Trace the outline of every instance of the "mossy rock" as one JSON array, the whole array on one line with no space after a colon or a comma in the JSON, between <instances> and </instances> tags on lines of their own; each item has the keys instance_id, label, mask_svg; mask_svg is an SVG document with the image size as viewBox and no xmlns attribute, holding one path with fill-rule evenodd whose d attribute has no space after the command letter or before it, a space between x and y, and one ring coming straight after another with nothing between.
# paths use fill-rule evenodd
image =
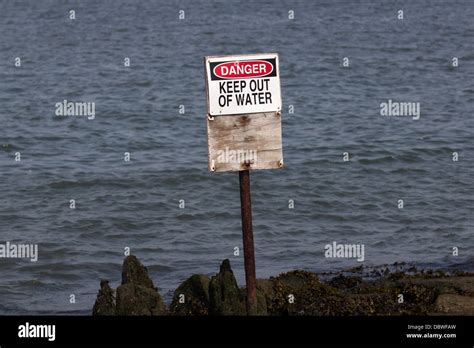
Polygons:
<instances>
[{"instance_id":1,"label":"mossy rock","mask_svg":"<svg viewBox=\"0 0 474 348\"><path fill-rule=\"evenodd\" d=\"M463 295L474 296L474 277L471 275L467 276L465 275L463 276L450 276L438 278L425 278L415 277L411 278L408 282L415 284L419 284L435 288L441 294L456 294Z\"/></svg>"},{"instance_id":2,"label":"mossy rock","mask_svg":"<svg viewBox=\"0 0 474 348\"><path fill-rule=\"evenodd\" d=\"M318 276L314 273L298 270L281 274L277 278L272 278L274 295L270 302L268 309L268 313L272 315L326 315L337 314L336 309L341 303L342 297L338 290L326 284L320 282Z\"/></svg>"},{"instance_id":3,"label":"mossy rock","mask_svg":"<svg viewBox=\"0 0 474 348\"><path fill-rule=\"evenodd\" d=\"M404 301L406 303L418 304L423 305L429 305L433 304L437 296L437 292L435 288L428 286L420 284L415 284L411 283L409 284L405 284L396 289L403 295Z\"/></svg>"},{"instance_id":4,"label":"mossy rock","mask_svg":"<svg viewBox=\"0 0 474 348\"><path fill-rule=\"evenodd\" d=\"M340 290L352 290L357 288L362 282L362 278L358 276L345 276L341 274L335 277L329 281L329 285L330 285Z\"/></svg>"},{"instance_id":5,"label":"mossy rock","mask_svg":"<svg viewBox=\"0 0 474 348\"><path fill-rule=\"evenodd\" d=\"M138 315L142 316L153 315L165 315L167 312L164 302L154 285L148 274L147 268L134 256L130 255L125 258L122 269L122 284L117 288L116 295L116 315Z\"/></svg>"},{"instance_id":6,"label":"mossy rock","mask_svg":"<svg viewBox=\"0 0 474 348\"><path fill-rule=\"evenodd\" d=\"M149 278L147 268L143 266L136 256L132 255L126 257L123 263L122 270L122 284L134 283L141 286L150 288L154 289L155 288L152 280Z\"/></svg>"},{"instance_id":7,"label":"mossy rock","mask_svg":"<svg viewBox=\"0 0 474 348\"><path fill-rule=\"evenodd\" d=\"M257 315L268 315L269 313L268 308L270 307L274 297L275 297L275 292L273 286L273 281L269 279L257 279L256 283L257 289Z\"/></svg>"},{"instance_id":8,"label":"mossy rock","mask_svg":"<svg viewBox=\"0 0 474 348\"><path fill-rule=\"evenodd\" d=\"M111 289L107 280L102 280L100 284L101 288L98 293L96 301L93 308L93 316L108 316L115 315L116 308L115 307L115 299L113 290Z\"/></svg>"},{"instance_id":9,"label":"mossy rock","mask_svg":"<svg viewBox=\"0 0 474 348\"><path fill-rule=\"evenodd\" d=\"M443 294L438 297L435 303L435 308L438 313L453 315L474 315L474 297L458 295L450 294Z\"/></svg>"},{"instance_id":10,"label":"mossy rock","mask_svg":"<svg viewBox=\"0 0 474 348\"><path fill-rule=\"evenodd\" d=\"M170 308L171 313L174 315L205 315L209 314L209 286L210 280L207 275L196 274L186 280L175 290L172 302ZM179 303L183 301L185 303Z\"/></svg>"},{"instance_id":11,"label":"mossy rock","mask_svg":"<svg viewBox=\"0 0 474 348\"><path fill-rule=\"evenodd\" d=\"M151 288L138 285L134 283L122 284L117 288L116 301L116 315L139 316L153 316L164 315L167 313L165 304L157 290Z\"/></svg>"},{"instance_id":12,"label":"mossy rock","mask_svg":"<svg viewBox=\"0 0 474 348\"><path fill-rule=\"evenodd\" d=\"M209 314L214 315L246 315L245 297L243 295L237 284L236 280L230 265L230 261L227 259L222 262L220 268L220 272L211 278L209 285L209 300L210 304L209 309Z\"/></svg>"}]
</instances>

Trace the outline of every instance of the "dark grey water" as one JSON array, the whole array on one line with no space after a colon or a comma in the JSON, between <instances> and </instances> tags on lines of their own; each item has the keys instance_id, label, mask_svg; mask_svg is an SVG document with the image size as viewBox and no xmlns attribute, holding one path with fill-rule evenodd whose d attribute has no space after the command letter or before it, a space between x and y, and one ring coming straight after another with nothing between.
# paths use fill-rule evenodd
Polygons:
<instances>
[{"instance_id":1,"label":"dark grey water","mask_svg":"<svg viewBox=\"0 0 474 348\"><path fill-rule=\"evenodd\" d=\"M283 130L285 169L252 173L254 224L258 276L262 277L297 268L323 272L359 265L355 260L324 259L324 246L331 242L365 244L365 265L406 261L438 268L456 264L463 270L473 270L474 144L474 3L470 1L105 1L30 1L0 1L0 242L39 243L39 260L35 263L22 259L0 259L0 314L51 313L90 313L101 278L109 279L113 286L118 285L125 246L148 266L152 277L165 295L192 273L215 273L222 258L230 258L239 282L243 283L243 258L233 256L233 247L242 245L237 173L211 174L207 172L206 113L202 58L206 55L279 52L284 109ZM421 103L421 119L380 117L380 104L388 99ZM96 119L55 116L55 103L65 100L96 102ZM350 152L351 162L342 162L342 152ZM350 58L350 68L342 68L342 57ZM459 57L459 68L451 67L451 57ZM131 68L123 67L124 56L131 58ZM67 19L70 9L76 10L76 20ZM21 57L22 67L14 67L14 57ZM124 152L131 152L131 162L123 162ZM404 199L405 209L397 209L397 199ZM397 20L397 10L403 9L405 20ZM69 209L69 199L76 199L76 210ZM178 10L185 10L185 20L178 20ZM295 10L295 20L288 20L288 10ZM452 247L459 246L459 257L452 256ZM76 304L69 304L69 294L76 294ZM459 152L459 162L451 161L454 151ZM288 200L294 199L295 209L288 209ZM185 210L177 207L180 199L185 200ZM21 153L21 162L14 161L16 151ZM288 114L288 106L294 105L295 114ZM185 105L185 114L179 114L179 105Z\"/></svg>"}]
</instances>

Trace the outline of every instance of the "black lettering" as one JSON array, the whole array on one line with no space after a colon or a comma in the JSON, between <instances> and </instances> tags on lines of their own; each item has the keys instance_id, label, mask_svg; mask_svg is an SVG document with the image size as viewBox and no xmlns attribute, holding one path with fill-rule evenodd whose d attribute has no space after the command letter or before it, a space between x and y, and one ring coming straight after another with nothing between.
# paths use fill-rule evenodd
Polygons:
<instances>
[{"instance_id":1,"label":"black lettering","mask_svg":"<svg viewBox=\"0 0 474 348\"><path fill-rule=\"evenodd\" d=\"M245 105L249 105L250 104L251 106L251 98L250 94L247 94Z\"/></svg>"},{"instance_id":2,"label":"black lettering","mask_svg":"<svg viewBox=\"0 0 474 348\"><path fill-rule=\"evenodd\" d=\"M251 91L255 91L257 87L256 86L256 80L250 80L250 89Z\"/></svg>"},{"instance_id":3,"label":"black lettering","mask_svg":"<svg viewBox=\"0 0 474 348\"><path fill-rule=\"evenodd\" d=\"M244 105L244 98L245 94L236 94L236 97L237 105L242 106L240 105Z\"/></svg>"},{"instance_id":4,"label":"black lettering","mask_svg":"<svg viewBox=\"0 0 474 348\"><path fill-rule=\"evenodd\" d=\"M251 105L255 105L257 102L257 97L258 93L254 92L256 93L252 93L253 99L253 104Z\"/></svg>"},{"instance_id":5,"label":"black lettering","mask_svg":"<svg viewBox=\"0 0 474 348\"><path fill-rule=\"evenodd\" d=\"M267 90L268 92L269 86L268 88L268 84L270 80L270 79L269 80L268 78L263 80L265 83L265 90Z\"/></svg>"},{"instance_id":6,"label":"black lettering","mask_svg":"<svg viewBox=\"0 0 474 348\"><path fill-rule=\"evenodd\" d=\"M220 94L224 94L226 93L225 88L225 82L219 82L219 92Z\"/></svg>"},{"instance_id":7,"label":"black lettering","mask_svg":"<svg viewBox=\"0 0 474 348\"><path fill-rule=\"evenodd\" d=\"M265 102L266 104L270 104L272 103L272 99L271 94L270 92L265 92Z\"/></svg>"},{"instance_id":8,"label":"black lettering","mask_svg":"<svg viewBox=\"0 0 474 348\"><path fill-rule=\"evenodd\" d=\"M226 96L224 95L220 95L218 101L220 107L224 107L226 104Z\"/></svg>"},{"instance_id":9,"label":"black lettering","mask_svg":"<svg viewBox=\"0 0 474 348\"><path fill-rule=\"evenodd\" d=\"M232 84L233 84L232 81L228 81L227 84L227 93L233 93Z\"/></svg>"}]
</instances>

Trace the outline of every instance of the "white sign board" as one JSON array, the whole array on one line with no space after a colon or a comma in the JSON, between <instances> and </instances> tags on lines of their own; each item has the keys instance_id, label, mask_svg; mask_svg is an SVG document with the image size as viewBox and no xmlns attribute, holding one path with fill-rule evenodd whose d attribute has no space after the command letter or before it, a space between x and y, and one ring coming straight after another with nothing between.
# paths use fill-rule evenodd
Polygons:
<instances>
[{"instance_id":1,"label":"white sign board","mask_svg":"<svg viewBox=\"0 0 474 348\"><path fill-rule=\"evenodd\" d=\"M205 57L206 81L208 104L208 114L212 116L223 115L229 115L272 112L280 112L282 107L280 86L279 65L278 54L257 54L255 55L220 56Z\"/></svg>"}]
</instances>

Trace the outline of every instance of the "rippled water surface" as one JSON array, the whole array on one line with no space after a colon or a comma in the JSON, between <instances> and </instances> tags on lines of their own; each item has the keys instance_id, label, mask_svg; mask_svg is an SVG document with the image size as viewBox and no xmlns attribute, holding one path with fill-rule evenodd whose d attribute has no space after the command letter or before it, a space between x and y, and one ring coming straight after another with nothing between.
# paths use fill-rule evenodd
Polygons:
<instances>
[{"instance_id":1,"label":"rippled water surface","mask_svg":"<svg viewBox=\"0 0 474 348\"><path fill-rule=\"evenodd\" d=\"M240 206L237 173L210 174L207 170L206 111L202 58L206 55L279 52L283 102L283 133L285 169L252 173L252 196L258 277L265 277L296 268L322 272L359 265L355 260L324 259L324 246L332 242L365 244L367 266L404 261L434 267L454 266L473 271L474 141L474 3L470 1L202 1L0 1L0 242L39 243L39 261L0 259L0 314L53 313L90 313L101 278L109 279L114 287L119 284L124 248L129 247L148 267L153 279L167 299L179 283L193 273L215 274L222 259L230 258L240 285L244 283L243 258L233 256L234 246L241 247ZM380 103L389 99L421 103L421 119L380 117ZM65 100L96 102L96 119L56 117L54 104ZM451 57L459 57L459 68L451 68ZM342 162L342 152L350 152L351 162ZM342 68L342 57L350 58L350 68ZM21 57L22 68L14 68L14 57ZM131 58L131 68L123 67L124 56ZM397 20L397 10L404 9L405 20ZM131 152L131 163L123 162L124 152ZM67 19L70 9L76 10L76 20ZM397 209L397 199L404 199L405 209ZM460 248L458 258L451 256L454 245ZM76 199L76 210L69 209L69 199ZM288 20L288 10L295 10L295 20ZM459 152L459 162L452 162L452 152ZM76 294L76 304L69 304L69 294ZM177 20L180 9L185 10L185 20ZM15 152L21 152L21 162L14 162ZM185 210L177 207L180 199L185 200ZM294 209L287 208L290 198L296 203ZM185 105L185 114L179 114L179 105ZM294 105L294 114L288 114L288 105Z\"/></svg>"}]
</instances>

